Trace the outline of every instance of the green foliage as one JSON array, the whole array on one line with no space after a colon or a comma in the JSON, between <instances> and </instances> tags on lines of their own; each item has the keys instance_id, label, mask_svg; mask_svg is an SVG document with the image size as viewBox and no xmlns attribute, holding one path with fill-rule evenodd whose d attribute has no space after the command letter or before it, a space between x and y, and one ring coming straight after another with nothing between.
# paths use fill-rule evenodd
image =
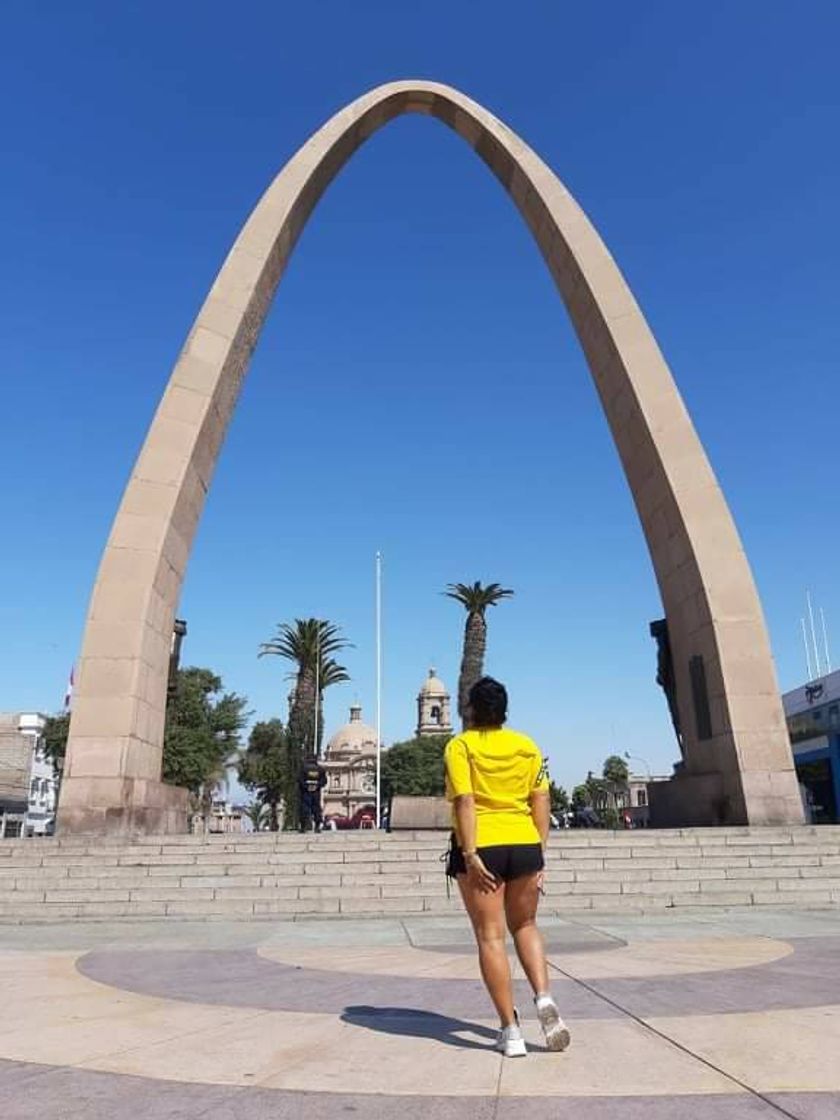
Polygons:
<instances>
[{"instance_id":1,"label":"green foliage","mask_svg":"<svg viewBox=\"0 0 840 1120\"><path fill-rule=\"evenodd\" d=\"M629 775L629 769L626 761L618 755L611 755L604 762L602 772L604 780L610 783L614 786L622 788L627 786Z\"/></svg>"},{"instance_id":2,"label":"green foliage","mask_svg":"<svg viewBox=\"0 0 840 1120\"><path fill-rule=\"evenodd\" d=\"M395 795L418 796L439 796L444 793L445 783L443 755L448 736L425 736L397 743L382 754L382 789L383 799L386 803Z\"/></svg>"},{"instance_id":3,"label":"green foliage","mask_svg":"<svg viewBox=\"0 0 840 1120\"><path fill-rule=\"evenodd\" d=\"M587 777L585 785L588 792L588 804L597 809L602 809L607 805L609 798L609 792L606 784L604 780L596 777L590 772Z\"/></svg>"},{"instance_id":4,"label":"green foliage","mask_svg":"<svg viewBox=\"0 0 840 1120\"><path fill-rule=\"evenodd\" d=\"M300 822L300 797L298 774L307 751L320 747L323 731L323 721L320 717L324 689L333 684L350 680L347 670L335 660L334 654L351 644L342 636L340 627L326 620L310 618L277 625L276 637L260 646L259 656L274 655L290 661L296 666L293 698L286 735L288 762L284 786L285 828L296 829ZM317 723L318 732L316 737L316 709L319 716Z\"/></svg>"},{"instance_id":5,"label":"green foliage","mask_svg":"<svg viewBox=\"0 0 840 1120\"><path fill-rule=\"evenodd\" d=\"M472 584L455 583L447 585L445 595L461 604L467 612L458 685L458 713L462 721L466 721L470 688L482 677L487 638L486 609L515 594L512 590L495 583L483 586L479 580Z\"/></svg>"},{"instance_id":6,"label":"green foliage","mask_svg":"<svg viewBox=\"0 0 840 1120\"><path fill-rule=\"evenodd\" d=\"M609 806L600 811L600 818L605 828L614 830L619 829L622 825L621 817L618 811L615 807Z\"/></svg>"},{"instance_id":7,"label":"green foliage","mask_svg":"<svg viewBox=\"0 0 840 1120\"><path fill-rule=\"evenodd\" d=\"M238 767L238 777L243 786L256 793L259 807L268 817L268 823L270 831L279 831L278 808L283 801L289 766L287 737L280 719L255 724L250 734L247 748L240 757ZM248 814L257 830L260 822L249 810Z\"/></svg>"},{"instance_id":8,"label":"green foliage","mask_svg":"<svg viewBox=\"0 0 840 1120\"><path fill-rule=\"evenodd\" d=\"M562 814L568 811L570 805L569 796L564 788L551 782L549 788L551 811L556 815Z\"/></svg>"},{"instance_id":9,"label":"green foliage","mask_svg":"<svg viewBox=\"0 0 840 1120\"><path fill-rule=\"evenodd\" d=\"M591 794L588 785L584 784L579 784L573 789L572 796L572 806L575 808L584 808L591 805Z\"/></svg>"},{"instance_id":10,"label":"green foliage","mask_svg":"<svg viewBox=\"0 0 840 1120\"><path fill-rule=\"evenodd\" d=\"M484 587L479 580L472 585L460 583L448 584L444 594L460 603L464 607L468 614L478 614L484 617L487 607L497 604L502 599L514 596L514 590L503 588L499 583L492 583Z\"/></svg>"},{"instance_id":11,"label":"green foliage","mask_svg":"<svg viewBox=\"0 0 840 1120\"><path fill-rule=\"evenodd\" d=\"M163 778L167 782L185 787L204 804L208 804L216 787L225 781L228 767L232 762L240 742L240 734L247 718L245 710L246 699L230 692L223 692L222 680L209 669L192 667L178 670L174 694L168 706L163 755Z\"/></svg>"},{"instance_id":12,"label":"green foliage","mask_svg":"<svg viewBox=\"0 0 840 1120\"><path fill-rule=\"evenodd\" d=\"M58 775L63 767L69 733L70 713L64 712L47 718L42 734L46 754L52 763L54 774Z\"/></svg>"}]
</instances>

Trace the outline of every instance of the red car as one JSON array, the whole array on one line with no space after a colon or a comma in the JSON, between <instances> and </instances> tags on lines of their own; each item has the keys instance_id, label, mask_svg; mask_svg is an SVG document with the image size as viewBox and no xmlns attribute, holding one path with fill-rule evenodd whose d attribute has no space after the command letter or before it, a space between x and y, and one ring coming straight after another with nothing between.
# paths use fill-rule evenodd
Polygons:
<instances>
[{"instance_id":1,"label":"red car","mask_svg":"<svg viewBox=\"0 0 840 1120\"><path fill-rule=\"evenodd\" d=\"M347 830L373 827L375 823L375 809L366 807L356 811L352 817L334 814L325 818L325 828L329 830L334 822L336 830Z\"/></svg>"}]
</instances>

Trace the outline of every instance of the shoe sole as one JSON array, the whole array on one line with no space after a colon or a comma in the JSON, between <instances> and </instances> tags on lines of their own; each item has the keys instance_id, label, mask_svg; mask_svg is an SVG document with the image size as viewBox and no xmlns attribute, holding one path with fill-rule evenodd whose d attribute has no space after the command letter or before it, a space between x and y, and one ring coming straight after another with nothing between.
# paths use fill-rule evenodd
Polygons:
<instances>
[{"instance_id":1,"label":"shoe sole","mask_svg":"<svg viewBox=\"0 0 840 1120\"><path fill-rule=\"evenodd\" d=\"M570 1032L561 1019L555 1007L551 1007L542 1012L538 1011L538 1015L543 1031L547 1047L551 1052L563 1052L569 1047L571 1040Z\"/></svg>"}]
</instances>

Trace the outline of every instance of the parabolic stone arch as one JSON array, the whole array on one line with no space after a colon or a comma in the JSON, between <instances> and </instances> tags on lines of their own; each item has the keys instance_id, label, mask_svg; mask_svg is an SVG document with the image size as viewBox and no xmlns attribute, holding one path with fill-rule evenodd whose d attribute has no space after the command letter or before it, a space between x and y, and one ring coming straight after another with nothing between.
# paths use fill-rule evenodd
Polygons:
<instances>
[{"instance_id":1,"label":"parabolic stone arch","mask_svg":"<svg viewBox=\"0 0 840 1120\"><path fill-rule=\"evenodd\" d=\"M99 569L85 629L59 813L59 829L78 833L175 831L184 828L185 795L160 781L168 663L173 622L189 554L215 463L250 357L280 278L303 226L329 183L357 148L392 118L412 111L437 117L472 146L509 193L539 245L585 352L644 530L668 621L684 753L684 772L666 798L687 823L801 823L802 811L765 625L750 569L728 508L660 349L618 268L585 214L552 171L527 145L489 112L453 88L431 82L405 81L377 87L334 115L287 163L248 218L187 337L123 497Z\"/></svg>"}]
</instances>

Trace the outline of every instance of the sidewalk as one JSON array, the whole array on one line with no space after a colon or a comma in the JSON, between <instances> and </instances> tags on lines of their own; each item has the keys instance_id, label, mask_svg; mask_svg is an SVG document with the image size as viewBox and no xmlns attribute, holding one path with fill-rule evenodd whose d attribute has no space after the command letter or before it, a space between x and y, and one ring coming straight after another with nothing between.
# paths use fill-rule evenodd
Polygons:
<instances>
[{"instance_id":1,"label":"sidewalk","mask_svg":"<svg viewBox=\"0 0 840 1120\"><path fill-rule=\"evenodd\" d=\"M565 1120L585 1114L588 1119L768 1120L786 1115L805 1120L840 1117L840 912L707 911L669 915L545 923L558 1000L573 1032L572 1048L563 1056L544 1052L532 1014L524 1024L533 1051L527 1059L504 1061L490 1049L496 1028L478 974L468 929L460 917L261 923L137 923L0 928L0 958L5 1012L0 1030L0 1114L20 1120L97 1120L130 1115L131 1120L163 1120L176 1117L333 1119L344 1114L403 1120L513 1120L527 1097L528 1120ZM519 980L521 1008L530 1011L529 993Z\"/></svg>"}]
</instances>

